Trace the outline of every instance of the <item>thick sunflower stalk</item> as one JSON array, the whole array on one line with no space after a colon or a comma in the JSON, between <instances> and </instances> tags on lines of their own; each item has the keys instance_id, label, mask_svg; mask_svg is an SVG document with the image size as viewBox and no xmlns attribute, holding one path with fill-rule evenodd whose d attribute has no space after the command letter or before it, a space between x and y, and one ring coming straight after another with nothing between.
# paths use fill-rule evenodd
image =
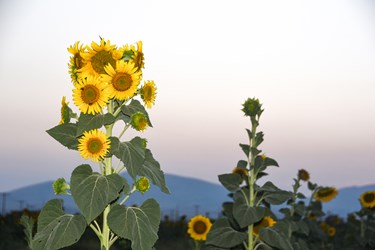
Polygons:
<instances>
[{"instance_id":1,"label":"thick sunflower stalk","mask_svg":"<svg viewBox=\"0 0 375 250\"><path fill-rule=\"evenodd\" d=\"M237 164L232 173L219 175L219 181L231 192L230 196L234 198L234 202L228 202L223 204L223 212L224 216L215 221L207 237L206 245L213 248L218 247L221 249L241 249L252 250L264 247L267 249L273 247L281 249L292 249L291 245L282 229L277 222L276 218L271 209L271 205L279 205L283 203L292 196L291 192L284 191L275 186L272 182L267 182L260 186L256 183L259 179L268 174L264 171L270 166L278 166L277 162L273 159L262 154L258 147L263 141L264 134L258 131L259 119L263 111L258 99L250 98L245 101L242 110L246 116L250 118L251 129L247 129L249 144L239 144L246 156L246 160L240 160Z\"/></svg>"},{"instance_id":2,"label":"thick sunflower stalk","mask_svg":"<svg viewBox=\"0 0 375 250\"><path fill-rule=\"evenodd\" d=\"M159 204L153 199L148 199L139 207L123 206L131 194L138 191L144 194L150 187L150 181L164 192L169 193L159 164L147 147L147 140L138 136L128 141L121 141L121 138L130 127L138 131L143 131L152 125L145 107L150 108L154 105L156 94L156 87L153 81L142 81L144 61L141 41L135 45L126 45L118 48L102 38L99 44L92 42L90 46L84 46L77 42L67 50L72 54L69 64L69 71L73 84L73 101L80 112L75 114L64 96L62 100L60 124L46 132L67 148L78 151L83 158L97 163L97 172L88 164L79 165L72 173L69 185L62 177L52 185L56 194L71 194L81 213L77 215L65 214L62 208L62 201L58 199L51 200L44 206L40 214L37 232L32 241L32 249L58 249L71 245L78 241L87 226L91 228L100 240L101 248L107 250L120 238L129 239L132 243L132 249L151 249L158 237L157 233L161 216ZM115 136L114 123L123 123L123 130ZM120 173L125 170L132 180L132 185Z\"/></svg>"}]
</instances>

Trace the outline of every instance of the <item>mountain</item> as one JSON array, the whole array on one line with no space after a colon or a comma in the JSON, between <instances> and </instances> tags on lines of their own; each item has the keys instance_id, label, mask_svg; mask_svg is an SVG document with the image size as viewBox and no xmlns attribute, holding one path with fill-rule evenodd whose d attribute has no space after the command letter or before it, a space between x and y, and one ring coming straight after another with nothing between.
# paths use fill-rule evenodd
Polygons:
<instances>
[{"instance_id":1,"label":"mountain","mask_svg":"<svg viewBox=\"0 0 375 250\"><path fill-rule=\"evenodd\" d=\"M143 201L149 198L155 198L160 204L163 216L168 216L172 219L176 219L183 215L191 217L199 213L215 218L221 213L221 206L224 201L230 201L227 190L220 185L193 178L179 176L167 174L165 176L167 185L171 192L170 195L161 192L159 188L155 186L151 186L150 190L143 195L137 192L132 195L125 204L130 205L141 205ZM41 209L48 200L55 198L59 198L64 200L64 207L67 212L75 214L78 210L71 196L64 195L62 196L57 196L53 194L52 185L53 181L48 181L15 190L7 194L6 211L17 210L28 208L34 210ZM323 210L329 214L336 214L346 219L347 214L356 211L360 209L359 197L364 191L375 190L375 185L368 185L366 186L358 186L339 189L339 195L329 203L323 203Z\"/></svg>"},{"instance_id":2,"label":"mountain","mask_svg":"<svg viewBox=\"0 0 375 250\"><path fill-rule=\"evenodd\" d=\"M151 185L150 190L143 195L138 192L133 193L127 201L125 205L141 205L143 201L149 198L155 198L160 204L163 216L168 216L172 219L176 219L183 215L190 217L199 214L208 215L213 218L217 217L221 210L221 205L223 201L229 200L227 190L219 184L215 184L194 178L184 177L167 174L165 176L166 182L171 194L165 194L156 186ZM53 181L49 181L17 189L8 193L6 205L6 211L17 210L28 208L34 210L40 210L48 200L55 198L64 199L64 210L70 213L79 212L71 196L63 195L56 196L53 192L52 187ZM129 183L133 182L128 179Z\"/></svg>"}]
</instances>

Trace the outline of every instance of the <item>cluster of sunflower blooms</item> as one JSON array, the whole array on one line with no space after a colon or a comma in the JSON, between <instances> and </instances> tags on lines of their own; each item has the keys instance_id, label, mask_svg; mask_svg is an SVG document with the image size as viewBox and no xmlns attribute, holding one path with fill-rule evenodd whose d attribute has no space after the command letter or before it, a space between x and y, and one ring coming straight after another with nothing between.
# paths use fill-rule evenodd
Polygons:
<instances>
[{"instance_id":1,"label":"cluster of sunflower blooms","mask_svg":"<svg viewBox=\"0 0 375 250\"><path fill-rule=\"evenodd\" d=\"M89 114L94 115L103 113L103 109L107 108L108 112L114 113L113 108L119 107L132 98L139 95L147 108L151 108L155 102L156 94L156 87L154 81L150 80L144 81L141 86L142 76L142 68L144 68L144 55L142 49L142 41L137 42L136 46L132 45L125 45L119 48L107 41L101 38L100 45L92 41L91 46L85 46L77 42L67 49L71 54L69 65L69 72L74 85L73 94L73 99L74 103L83 114ZM108 151L110 146L110 142L104 133L96 129L89 131L85 131L83 135L79 140L78 150L85 159L90 158L95 161L102 159ZM149 122L146 116L143 112L137 112L131 115L130 124L135 130L144 131L148 126ZM69 107L65 97L62 98L61 119L60 124L68 123L71 118L78 118Z\"/></svg>"},{"instance_id":2,"label":"cluster of sunflower blooms","mask_svg":"<svg viewBox=\"0 0 375 250\"><path fill-rule=\"evenodd\" d=\"M158 237L157 233L160 221L160 206L155 199L149 198L138 207L122 206L134 192L144 193L149 190L151 182L160 188L162 192L168 193L163 172L147 146L147 139L137 136L129 141L121 141L120 139L129 127L142 132L151 124L146 108L150 108L155 104L156 88L154 81L143 81L144 56L141 41L135 44L118 47L101 38L100 43L92 42L90 46L77 42L68 48L71 55L68 65L73 87L73 101L79 110L79 115L73 112L65 98L62 98L61 119L59 124L46 132L67 148L78 151L82 157L99 163L100 172L95 172L89 164L82 164L73 170L69 184L61 177L52 185L56 195L65 194L71 195L81 213L75 215L65 214L62 208L62 199L52 199L45 204L39 217L38 231L31 241L33 245L32 249L58 249L74 244L81 236L88 225L100 239L101 249L109 249L120 238L130 239L133 249L151 249ZM113 133L115 123L121 121L126 123L117 137ZM133 181L131 185L120 173L124 168ZM118 166L113 168L113 161L117 158ZM127 217L129 210L134 216ZM97 222L102 220L102 226ZM141 219L143 223L137 223Z\"/></svg>"}]
</instances>

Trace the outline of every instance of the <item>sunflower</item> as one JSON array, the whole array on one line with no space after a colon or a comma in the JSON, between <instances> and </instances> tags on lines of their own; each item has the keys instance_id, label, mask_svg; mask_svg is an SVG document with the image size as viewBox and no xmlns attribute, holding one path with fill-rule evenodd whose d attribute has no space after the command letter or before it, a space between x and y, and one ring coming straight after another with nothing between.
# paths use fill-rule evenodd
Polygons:
<instances>
[{"instance_id":1,"label":"sunflower","mask_svg":"<svg viewBox=\"0 0 375 250\"><path fill-rule=\"evenodd\" d=\"M310 175L309 174L306 170L302 169L301 168L298 172L298 179L304 181L308 181L310 179Z\"/></svg>"},{"instance_id":2,"label":"sunflower","mask_svg":"<svg viewBox=\"0 0 375 250\"><path fill-rule=\"evenodd\" d=\"M322 187L315 192L314 196L317 201L325 202L329 202L330 201L337 196L338 192L335 187Z\"/></svg>"},{"instance_id":3,"label":"sunflower","mask_svg":"<svg viewBox=\"0 0 375 250\"><path fill-rule=\"evenodd\" d=\"M70 60L68 66L69 68L69 72L71 76L73 83L77 83L80 71L84 65L83 59L81 55L85 50L85 49L82 44L78 44L81 42L77 41L74 45L71 46L67 49L70 54L74 55L70 57Z\"/></svg>"},{"instance_id":4,"label":"sunflower","mask_svg":"<svg viewBox=\"0 0 375 250\"><path fill-rule=\"evenodd\" d=\"M133 97L136 91L141 79L141 73L136 71L136 68L133 62L125 62L121 60L116 62L116 69L113 68L111 64L107 65L105 68L106 74L102 74L102 79L109 84L108 86L110 93L110 97L122 101L129 98Z\"/></svg>"},{"instance_id":5,"label":"sunflower","mask_svg":"<svg viewBox=\"0 0 375 250\"><path fill-rule=\"evenodd\" d=\"M270 216L265 216L262 220L254 224L253 229L253 235L256 235L254 236L259 237L259 232L261 228L271 227L276 224L276 220L275 222Z\"/></svg>"},{"instance_id":6,"label":"sunflower","mask_svg":"<svg viewBox=\"0 0 375 250\"><path fill-rule=\"evenodd\" d=\"M138 41L137 44L137 48L136 50L134 46L131 46L132 51L133 49L134 54L132 58L134 63L138 69L140 71L143 67L144 69L144 55L142 49L142 41Z\"/></svg>"},{"instance_id":7,"label":"sunflower","mask_svg":"<svg viewBox=\"0 0 375 250\"><path fill-rule=\"evenodd\" d=\"M155 101L156 95L157 94L156 91L157 89L155 85L154 81L146 81L140 91L142 100L144 101L145 105L147 108L151 108Z\"/></svg>"},{"instance_id":8,"label":"sunflower","mask_svg":"<svg viewBox=\"0 0 375 250\"><path fill-rule=\"evenodd\" d=\"M109 40L107 41L101 38L100 45L94 42L91 43L91 47L87 47L88 52L81 53L82 58L83 58L85 63L84 67L80 70L82 73L82 77L86 77L91 74L98 76L101 74L105 74L105 66L110 65L115 66L117 60L121 59L121 54L116 49L115 45L111 45Z\"/></svg>"},{"instance_id":9,"label":"sunflower","mask_svg":"<svg viewBox=\"0 0 375 250\"><path fill-rule=\"evenodd\" d=\"M375 208L375 190L371 191L368 191L361 194L360 198L360 202L363 207L370 208Z\"/></svg>"},{"instance_id":10,"label":"sunflower","mask_svg":"<svg viewBox=\"0 0 375 250\"><path fill-rule=\"evenodd\" d=\"M336 230L335 227L332 227L330 226L327 231L327 234L331 237L332 237L336 234Z\"/></svg>"},{"instance_id":11,"label":"sunflower","mask_svg":"<svg viewBox=\"0 0 375 250\"><path fill-rule=\"evenodd\" d=\"M207 235L210 230L212 226L212 224L208 218L201 215L197 215L190 220L188 224L188 233L192 239L197 240L206 240Z\"/></svg>"},{"instance_id":12,"label":"sunflower","mask_svg":"<svg viewBox=\"0 0 375 250\"><path fill-rule=\"evenodd\" d=\"M86 78L79 78L78 82L73 90L73 98L74 102L85 115L86 113L95 115L96 113L100 113L102 109L108 102L109 98L109 94L108 89L106 83L102 82L100 78L91 75Z\"/></svg>"},{"instance_id":13,"label":"sunflower","mask_svg":"<svg viewBox=\"0 0 375 250\"><path fill-rule=\"evenodd\" d=\"M108 151L110 147L110 141L108 138L102 131L95 129L96 130L85 131L83 135L80 139L78 139L79 144L78 145L78 150L81 156L85 159L91 158L92 160L96 162L104 158Z\"/></svg>"},{"instance_id":14,"label":"sunflower","mask_svg":"<svg viewBox=\"0 0 375 250\"><path fill-rule=\"evenodd\" d=\"M233 174L239 174L241 179L241 183L243 182L248 175L248 170L244 168L239 167L235 167L232 171Z\"/></svg>"},{"instance_id":15,"label":"sunflower","mask_svg":"<svg viewBox=\"0 0 375 250\"><path fill-rule=\"evenodd\" d=\"M146 116L141 112L137 112L131 115L131 121L130 123L133 128L138 131L144 131L148 126L148 121Z\"/></svg>"},{"instance_id":16,"label":"sunflower","mask_svg":"<svg viewBox=\"0 0 375 250\"><path fill-rule=\"evenodd\" d=\"M70 103L66 102L66 97L64 96L62 97L61 106L61 119L59 123L59 124L63 124L71 122L70 121L70 107L69 109L68 104Z\"/></svg>"}]
</instances>

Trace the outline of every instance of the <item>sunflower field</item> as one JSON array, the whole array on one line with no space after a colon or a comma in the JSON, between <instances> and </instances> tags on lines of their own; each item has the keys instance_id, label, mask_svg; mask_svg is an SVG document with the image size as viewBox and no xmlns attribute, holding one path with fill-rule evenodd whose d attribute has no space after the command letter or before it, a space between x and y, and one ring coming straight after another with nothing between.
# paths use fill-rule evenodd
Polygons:
<instances>
[{"instance_id":1,"label":"sunflower field","mask_svg":"<svg viewBox=\"0 0 375 250\"><path fill-rule=\"evenodd\" d=\"M147 139L137 136L126 142L122 136L130 129L141 132L153 126L147 110L155 105L157 89L153 80L143 80L144 56L141 42L131 45L116 46L100 37L100 42L84 45L77 42L67 49L71 55L68 65L72 83L72 108L66 97L62 97L60 123L46 132L65 148L77 151L78 155L92 164L83 164L73 169L69 183L63 177L56 180L52 187L56 195L71 195L80 212L76 214L65 213L61 198L48 201L40 211L15 211L0 218L0 249L29 249L33 250L56 249L83 249L184 250L194 249L211 250L259 250L279 249L286 250L347 249L375 249L375 190L368 190L358 197L361 209L342 218L336 215L323 213L322 203L329 202L340 194L335 187L320 185L311 181L310 174L306 169L300 169L292 181L291 190L283 190L267 179L269 168L280 167L275 159L262 153L260 146L264 140L264 133L259 130L261 116L264 111L259 99L249 97L242 105L242 110L250 125L246 130L247 142L238 144L245 155L237 162L236 167L218 176L220 182L228 192L231 201L222 203L222 211L218 219L198 214L190 219L183 215L175 221L161 215L160 204L152 197L139 206L127 204L129 197L136 192L146 193L153 184L166 194L170 194L163 171L148 146ZM119 173L124 172L130 177L130 182ZM118 134L114 129L114 125L122 127ZM301 187L307 187L308 194L301 192Z\"/></svg>"}]
</instances>

